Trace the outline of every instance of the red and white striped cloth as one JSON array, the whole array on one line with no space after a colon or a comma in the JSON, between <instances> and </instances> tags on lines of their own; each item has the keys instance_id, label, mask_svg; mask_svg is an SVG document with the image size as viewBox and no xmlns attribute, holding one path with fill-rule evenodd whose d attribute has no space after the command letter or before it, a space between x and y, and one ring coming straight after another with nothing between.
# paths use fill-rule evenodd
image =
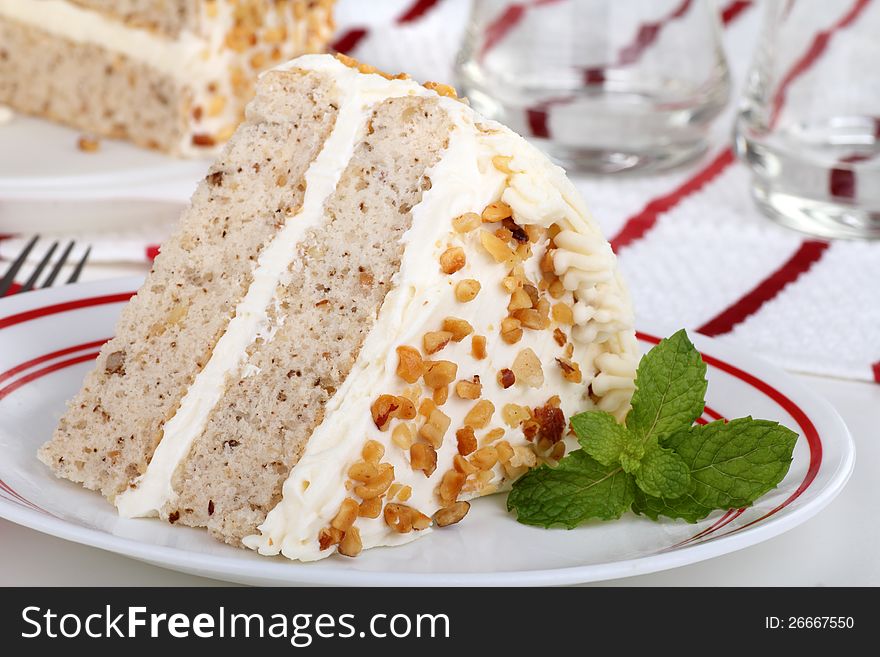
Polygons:
<instances>
[{"instance_id":1,"label":"red and white striped cloth","mask_svg":"<svg viewBox=\"0 0 880 657\"><path fill-rule=\"evenodd\" d=\"M815 240L773 224L756 209L750 197L748 170L732 156L729 142L736 103L713 123L709 153L700 161L687 168L651 176L574 179L619 256L639 316L650 322L696 330L738 343L790 370L880 382L880 243ZM466 24L470 1L460 0L339 0L337 48L387 71L408 70L416 79L452 81L453 60ZM865 11L880 11L880 3L869 0L842 0L838 3L822 3L829 20L823 32L803 35L803 56L793 62L787 85L796 85L821 69L823 51L833 38L845 38L846 28ZM723 39L736 91L745 77L760 25L760 10L744 0L719 0L724 24ZM554 0L522 0L515 4L499 38L515 38L529 11L541 11ZM647 25L649 41L638 46L649 57L652 44L676 38L676 10ZM131 245L131 253L140 257L149 251L146 245ZM538 131L552 130L552 113L537 127Z\"/></svg>"},{"instance_id":2,"label":"red and white striped cloth","mask_svg":"<svg viewBox=\"0 0 880 657\"><path fill-rule=\"evenodd\" d=\"M679 171L642 177L574 178L619 256L639 316L672 327L682 326L739 343L790 370L880 382L880 243L815 240L773 224L757 210L749 195L749 171L733 157L729 143L735 108L735 101L713 125L710 150L700 162ZM389 1L375 4L401 7L396 14L388 8L374 21L360 23L345 13L363 3L341 1L342 45L354 56L386 70L406 69L421 79L451 79L454 56L466 22L468 3L456 0ZM845 38L845 30L864 11L880 11L880 3L862 0L827 3L828 25L821 33L803 35L803 56L793 62L787 85L794 85L822 67L822 53L832 38ZM722 0L723 38L736 93L746 74L759 29L761 11L751 2ZM552 3L548 0L523 0L515 4L502 38L517 38L516 29L528 29L519 18ZM653 42L676 38L676 9L647 26Z\"/></svg>"}]
</instances>

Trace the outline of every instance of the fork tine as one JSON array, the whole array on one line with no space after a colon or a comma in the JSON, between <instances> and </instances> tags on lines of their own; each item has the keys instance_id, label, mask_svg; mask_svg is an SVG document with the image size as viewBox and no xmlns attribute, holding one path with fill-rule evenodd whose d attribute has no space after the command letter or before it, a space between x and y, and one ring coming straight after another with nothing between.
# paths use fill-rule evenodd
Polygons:
<instances>
[{"instance_id":1,"label":"fork tine","mask_svg":"<svg viewBox=\"0 0 880 657\"><path fill-rule=\"evenodd\" d=\"M25 262L27 257L39 238L36 234L28 243L16 259L11 265L6 273L0 281L0 297L5 296L13 283L15 277Z\"/></svg>"},{"instance_id":2,"label":"fork tine","mask_svg":"<svg viewBox=\"0 0 880 657\"><path fill-rule=\"evenodd\" d=\"M66 247L53 267L48 277L43 283L41 287L46 288L50 287L54 282L63 266L65 265L70 254L75 245L75 241L71 240Z\"/></svg>"},{"instance_id":3,"label":"fork tine","mask_svg":"<svg viewBox=\"0 0 880 657\"><path fill-rule=\"evenodd\" d=\"M68 284L75 283L78 279L81 274L82 270L86 263L91 251L91 246L89 246L76 266L74 270L71 275L67 281Z\"/></svg>"},{"instance_id":4,"label":"fork tine","mask_svg":"<svg viewBox=\"0 0 880 657\"><path fill-rule=\"evenodd\" d=\"M55 241L51 246L26 282L21 287L20 292L26 292L32 290L42 272L49 263L60 242Z\"/></svg>"}]
</instances>

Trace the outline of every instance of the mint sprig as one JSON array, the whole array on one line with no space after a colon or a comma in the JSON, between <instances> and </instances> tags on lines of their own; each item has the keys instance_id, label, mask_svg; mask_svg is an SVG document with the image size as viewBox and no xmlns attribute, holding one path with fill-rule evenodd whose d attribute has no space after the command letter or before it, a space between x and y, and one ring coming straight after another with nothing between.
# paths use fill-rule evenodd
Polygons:
<instances>
[{"instance_id":1,"label":"mint sprig","mask_svg":"<svg viewBox=\"0 0 880 657\"><path fill-rule=\"evenodd\" d=\"M749 417L697 426L693 424L703 411L706 388L706 365L683 329L656 345L639 363L631 410L623 426L611 414L593 410L573 416L570 421L581 448L566 455L554 469L544 464L516 481L508 498L508 510L516 511L519 522L545 527L562 526L570 529L589 519L617 520L628 508L656 520L661 516L696 522L715 510L745 507L777 486L788 472L797 434L777 423Z\"/></svg>"}]
</instances>

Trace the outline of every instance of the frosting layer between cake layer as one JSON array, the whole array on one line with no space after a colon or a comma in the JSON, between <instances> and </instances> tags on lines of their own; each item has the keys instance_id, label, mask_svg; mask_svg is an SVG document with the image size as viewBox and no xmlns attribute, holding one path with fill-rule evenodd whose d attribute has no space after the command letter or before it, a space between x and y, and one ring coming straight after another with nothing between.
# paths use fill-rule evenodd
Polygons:
<instances>
[{"instance_id":1,"label":"frosting layer between cake layer","mask_svg":"<svg viewBox=\"0 0 880 657\"><path fill-rule=\"evenodd\" d=\"M306 55L287 68L302 68L319 71L328 67L335 72L338 112L333 130L305 175L306 191L301 209L287 219L275 238L265 247L258 260L249 290L236 309L235 315L215 347L209 360L182 399L175 415L165 423L162 439L154 453L146 473L136 480L133 487L116 498L115 503L121 515L129 517L156 515L176 497L171 482L175 469L186 456L192 443L203 431L208 417L230 381L236 381L247 374L243 369L249 347L258 339L270 340L273 335L268 316L269 307L278 302L275 291L283 285L291 264L297 256L297 245L309 231L319 227L324 215L324 204L333 192L365 130L373 106L389 98L418 94L429 95L429 91L415 84L400 86L378 76L363 76L328 57Z\"/></svg>"}]
</instances>

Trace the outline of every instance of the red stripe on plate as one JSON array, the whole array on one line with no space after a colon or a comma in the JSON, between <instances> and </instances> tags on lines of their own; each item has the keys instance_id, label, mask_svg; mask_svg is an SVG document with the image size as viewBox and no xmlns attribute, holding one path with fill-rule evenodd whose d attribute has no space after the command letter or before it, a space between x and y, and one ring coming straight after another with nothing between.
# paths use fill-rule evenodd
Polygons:
<instances>
[{"instance_id":1,"label":"red stripe on plate","mask_svg":"<svg viewBox=\"0 0 880 657\"><path fill-rule=\"evenodd\" d=\"M362 27L350 29L341 36L331 45L331 49L344 54L348 53L355 49L369 34L369 29ZM442 0L416 0L413 4L408 7L404 12L395 19L396 24L401 25L413 22L421 18L437 5Z\"/></svg>"},{"instance_id":2,"label":"red stripe on plate","mask_svg":"<svg viewBox=\"0 0 880 657\"><path fill-rule=\"evenodd\" d=\"M701 356L706 364L722 371L746 383L766 395L787 412L800 427L802 436L807 442L810 452L810 459L804 479L795 491L779 505L759 518L722 535L724 536L741 530L774 515L797 499L814 481L822 462L822 443L816 427L804 411L788 397L761 379L737 367L719 359L701 352ZM661 338L637 331L637 339L653 344L658 344ZM709 534L702 534L704 538Z\"/></svg>"},{"instance_id":3,"label":"red stripe on plate","mask_svg":"<svg viewBox=\"0 0 880 657\"><path fill-rule=\"evenodd\" d=\"M57 362L40 369L34 371L20 378L0 389L0 401L16 390L30 382L47 374L81 363L94 360L99 354L99 352L91 352L66 360Z\"/></svg>"},{"instance_id":4,"label":"red stripe on plate","mask_svg":"<svg viewBox=\"0 0 880 657\"><path fill-rule=\"evenodd\" d=\"M0 330L14 325L50 315L98 305L127 302L137 292L128 292L89 298L79 299L43 307L37 308L6 317L0 318Z\"/></svg>"},{"instance_id":5,"label":"red stripe on plate","mask_svg":"<svg viewBox=\"0 0 880 657\"><path fill-rule=\"evenodd\" d=\"M780 294L785 288L811 269L814 264L819 261L829 246L828 242L807 239L800 247L783 265L773 272L753 289L726 309L697 329L697 331L711 337L722 335L731 331L737 325L756 313L768 302Z\"/></svg>"},{"instance_id":6,"label":"red stripe on plate","mask_svg":"<svg viewBox=\"0 0 880 657\"><path fill-rule=\"evenodd\" d=\"M710 417L714 420L718 420L725 419L720 413L707 405L704 408L704 413Z\"/></svg>"},{"instance_id":7,"label":"red stripe on plate","mask_svg":"<svg viewBox=\"0 0 880 657\"><path fill-rule=\"evenodd\" d=\"M152 262L158 255L160 250L160 245L148 245L145 250L145 254L148 261Z\"/></svg>"},{"instance_id":8,"label":"red stripe on plate","mask_svg":"<svg viewBox=\"0 0 880 657\"><path fill-rule=\"evenodd\" d=\"M43 355L20 364L0 374L0 382L7 380L20 373L34 366L52 359L82 350L101 346L111 338L101 340L87 343L63 349Z\"/></svg>"},{"instance_id":9,"label":"red stripe on plate","mask_svg":"<svg viewBox=\"0 0 880 657\"><path fill-rule=\"evenodd\" d=\"M880 360L872 365L872 369L875 382L880 383Z\"/></svg>"}]
</instances>

